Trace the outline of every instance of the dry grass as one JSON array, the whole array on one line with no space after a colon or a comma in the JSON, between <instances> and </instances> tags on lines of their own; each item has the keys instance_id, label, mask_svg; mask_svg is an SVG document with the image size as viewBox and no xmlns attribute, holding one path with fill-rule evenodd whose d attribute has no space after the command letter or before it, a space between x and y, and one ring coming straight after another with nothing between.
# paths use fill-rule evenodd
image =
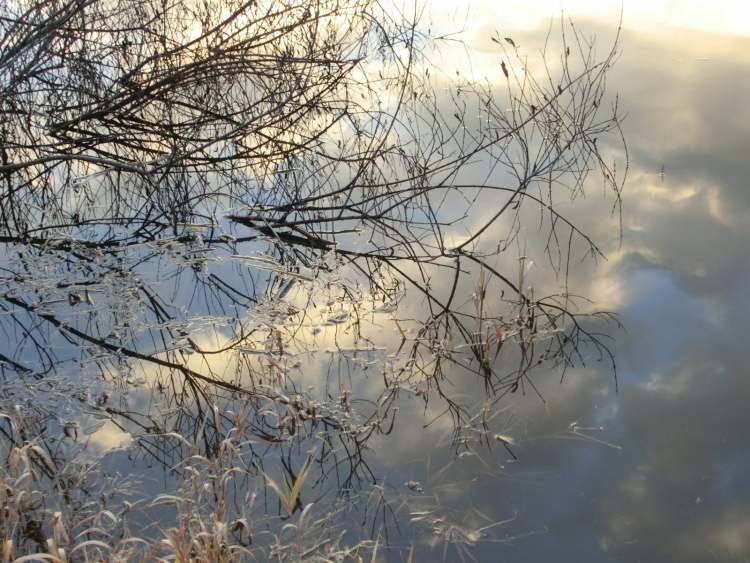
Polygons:
<instances>
[{"instance_id":1,"label":"dry grass","mask_svg":"<svg viewBox=\"0 0 750 563\"><path fill-rule=\"evenodd\" d=\"M181 444L183 459L172 469L177 476L178 489L147 502L142 499L132 504L123 499L131 493L128 483L106 481L92 466L72 460L64 464L50 455L39 436L29 438L29 427L20 408L13 415L2 414L14 442L7 450L7 461L0 466L0 535L2 562L19 561L173 561L203 563L242 561L369 561L376 544L370 540L347 545L345 534L337 522L341 509L318 510L312 501L298 510L302 490L311 472L312 456L308 457L294 479L286 479L281 487L265 473L260 472L265 486L277 493L283 514L259 516L255 509L259 495L255 488L245 489L244 484L260 473L242 454L248 440L242 428L234 427L224 434L218 450L210 457L200 453L200 444L172 432L161 437ZM131 515L167 506L175 511L170 525L159 524L156 534L135 535L131 531ZM111 502L116 495L122 496L119 503ZM115 488L106 492L102 488L114 484ZM245 491L241 499L235 498L239 490ZM259 531L254 528L254 517Z\"/></svg>"}]
</instances>

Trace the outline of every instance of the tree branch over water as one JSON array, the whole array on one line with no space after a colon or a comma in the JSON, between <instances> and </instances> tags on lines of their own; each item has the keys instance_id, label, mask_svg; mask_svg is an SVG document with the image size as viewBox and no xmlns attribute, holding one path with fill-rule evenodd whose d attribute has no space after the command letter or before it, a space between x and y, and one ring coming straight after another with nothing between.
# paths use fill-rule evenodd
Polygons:
<instances>
[{"instance_id":1,"label":"tree branch over water","mask_svg":"<svg viewBox=\"0 0 750 563\"><path fill-rule=\"evenodd\" d=\"M227 425L240 426L270 449L253 446L247 471L266 477L263 461L278 456L297 493L295 463L303 445L323 440L310 461L319 467L318 488L334 474L342 490L375 478L364 457L370 437L394 430L396 402L406 393L437 403L452 416L457 437L477 415L451 385L456 377L469 377L492 405L505 394L535 388L530 373L542 363L563 369L582 363L589 350L615 362L595 321L609 315L578 307L567 287L571 256L580 245L593 258L604 257L596 241L558 207L578 197L596 180L618 208L628 166L616 102L606 110L606 76L618 53L619 35L602 57L574 26L561 27L558 59L544 46L538 72L513 42L494 37L499 65L490 80L436 79L430 57L435 45L417 17L401 19L371 0L163 2L159 0L14 0L0 10L0 300L0 328L7 337L0 361L6 379L98 376L103 381L139 381L163 394L168 413L138 413L106 406L103 394L82 401L126 425L155 429L138 437L153 457L171 468L181 450L158 445L172 432L189 437L208 458L221 452ZM377 358L384 385L373 395L353 398L357 382L329 387L329 373L316 399L305 388L305 365L320 353L316 335L323 329L334 333L331 353L369 365L362 357L382 349L367 333L377 315L386 315L396 337L395 359ZM542 295L527 282L528 257L507 259L511 249L522 247L520 225L538 217L548 267L564 279L564 288ZM218 412L239 401L254 405L243 420ZM305 509L282 498L289 513ZM614 158L624 155L625 168L618 170Z\"/></svg>"}]
</instances>

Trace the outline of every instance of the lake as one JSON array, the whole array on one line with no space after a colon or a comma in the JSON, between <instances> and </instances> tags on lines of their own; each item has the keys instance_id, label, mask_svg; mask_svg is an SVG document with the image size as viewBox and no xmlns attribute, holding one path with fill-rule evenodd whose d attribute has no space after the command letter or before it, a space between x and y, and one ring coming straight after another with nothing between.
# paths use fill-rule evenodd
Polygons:
<instances>
[{"instance_id":1,"label":"lake","mask_svg":"<svg viewBox=\"0 0 750 563\"><path fill-rule=\"evenodd\" d=\"M114 64L96 80L113 80L91 103L89 118L31 111L3 133L3 231L0 251L0 400L5 515L0 520L7 557L44 550L61 560L748 561L750 557L750 443L744 334L750 316L748 186L750 37L724 20L707 19L702 29L699 10L660 28L640 4L618 32L618 13L573 10L574 25L520 13L496 23L492 6L435 10L424 17L434 36L464 25L461 44L450 35L432 42L390 27L362 74L335 66L352 54L322 50L319 58L273 53L281 63L261 68L200 71L218 73L210 85L190 74L194 61L235 61L232 51L210 42L175 63L174 85L141 104ZM12 91L28 108L62 102ZM299 29L312 48L309 12L289 29ZM74 137L84 157L59 157ZM183 93L176 107L158 105L170 90ZM353 15L348 37L370 37ZM15 65L0 86L15 89ZM265 65L266 46L247 48ZM204 139L220 136L223 144L209 150Z\"/></svg>"}]
</instances>

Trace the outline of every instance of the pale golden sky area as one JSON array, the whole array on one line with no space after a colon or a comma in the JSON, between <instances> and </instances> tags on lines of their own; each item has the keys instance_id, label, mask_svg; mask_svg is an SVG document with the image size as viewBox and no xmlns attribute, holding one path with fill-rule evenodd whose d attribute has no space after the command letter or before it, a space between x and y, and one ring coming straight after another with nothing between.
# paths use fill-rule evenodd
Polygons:
<instances>
[{"instance_id":1,"label":"pale golden sky area","mask_svg":"<svg viewBox=\"0 0 750 563\"><path fill-rule=\"evenodd\" d=\"M466 26L470 29L485 22L481 15L494 14L503 26L518 30L525 30L543 25L552 17L558 16L562 12L573 17L609 21L617 21L622 10L624 27L652 31L680 28L731 34L750 35L750 2L743 0L506 0L431 0L427 4L432 15L466 17Z\"/></svg>"}]
</instances>

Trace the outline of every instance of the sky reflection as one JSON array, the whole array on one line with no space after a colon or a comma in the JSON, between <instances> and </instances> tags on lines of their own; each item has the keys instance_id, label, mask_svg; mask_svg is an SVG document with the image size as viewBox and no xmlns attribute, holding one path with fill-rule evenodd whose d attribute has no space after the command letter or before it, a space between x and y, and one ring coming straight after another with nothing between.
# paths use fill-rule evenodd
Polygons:
<instances>
[{"instance_id":1,"label":"sky reflection","mask_svg":"<svg viewBox=\"0 0 750 563\"><path fill-rule=\"evenodd\" d=\"M425 409L419 397L401 396L398 431L372 440L371 465L389 495L407 502L393 505L403 528L391 537L394 547L406 548L417 536L416 561L462 560L523 562L570 561L745 561L750 548L750 450L745 434L750 418L744 399L750 394L744 332L750 312L746 242L750 199L745 180L748 125L744 103L750 93L748 39L697 31L648 32L625 29L622 55L611 75L609 90L620 94L628 114L624 127L631 159L631 176L624 195L622 240L610 204L592 188L588 197L564 208L568 218L601 242L607 262L576 264L570 271L571 290L594 298L597 306L617 311L625 330L610 329L618 367L619 392L615 392L613 375L603 362L568 371L561 386L557 370L539 373L534 380L544 400L531 391L510 395L494 408L491 430L513 439L510 453L499 443L456 456L449 417L437 418L444 406L433 402ZM453 390L468 402L481 400L481 387L466 374L453 373ZM349 372L364 396L375 396L381 387L377 372L359 380L361 365ZM376 322L369 336L389 349L398 343L397 332ZM329 371L324 351L305 359L305 374ZM615 32L608 24L587 21L580 25L607 38ZM444 542L434 523L415 515L429 513L440 518L441 533L451 526L452 542ZM523 44L538 45L545 30L521 31ZM535 285L553 284L543 263L533 273ZM403 319L425 307L418 300L405 303L398 315ZM317 336L322 351L338 329L329 326ZM383 551L384 557L400 562L405 551ZM538 244L531 229L524 233L530 247ZM411 490L404 484L416 480L423 490Z\"/></svg>"},{"instance_id":2,"label":"sky reflection","mask_svg":"<svg viewBox=\"0 0 750 563\"><path fill-rule=\"evenodd\" d=\"M729 2L663 2L627 2L621 56L609 77L609 91L618 93L628 118L622 123L630 157L630 178L623 196L621 237L612 199L591 185L585 198L559 204L558 210L597 242L608 260L571 262L568 283L571 292L593 298L592 308L615 310L624 328L588 322L611 335L618 372L591 353L584 366L565 371L544 367L532 375L536 390L526 385L493 404L477 374L453 366L445 381L452 397L480 413L485 404L489 444L468 423L458 435L444 401L423 399L427 379L392 395L399 414L395 431L373 437L362 450L368 465L350 482L336 474L336 481L367 497L370 474L389 499L398 524L381 553L383 560L402 561L409 546L415 544L415 561L475 559L479 561L746 561L750 550L750 444L745 434L750 422L746 327L750 318L750 268L747 264L750 209L747 175L750 81L749 9ZM364 417L384 407L386 391L407 359L399 347L429 306L414 292L395 310L381 310L352 284L350 294L312 302L304 291L269 296L304 313L304 320L271 320L296 331L294 345L274 353L274 332L261 303L239 321L258 325L256 339L206 358L183 354L184 365L197 371L208 368L226 382L250 376L249 363L267 368L268 386L283 383L348 413L350 393ZM144 480L140 493L150 495L175 487L175 475L142 452L134 454L138 433L148 429L158 436L174 414L154 408L166 378L160 369L138 365L134 388L107 403L155 416L148 428L131 420L119 426L81 410L77 394L55 412L61 424L77 415L86 416L81 442L64 439L64 447L84 449L113 473ZM465 15L465 47L447 43L440 52L442 78L451 90L456 66L459 76L488 74L489 84L502 84L498 46L489 39L496 29L513 37L524 53L538 52L557 1L509 2L498 15L496 3L474 2L469 9L451 4L453 17ZM543 262L545 234L536 227L534 211L521 218L518 239L494 266L515 276L520 256L528 251L539 263L525 275L537 298L560 287L565 274ZM603 50L616 32L619 2L567 1L564 7L586 34L598 34ZM195 324L184 331L204 350L230 348L230 335ZM478 212L465 220L481 226L497 209L497 192L487 191L477 197ZM192 313L209 315L212 303L207 297L193 306L190 280L174 289L177 301L191 301ZM320 437L312 432L288 453L297 468ZM498 221L485 235L481 244L500 244L516 223ZM459 181L487 178L500 186L507 178L493 178L480 162ZM282 475L274 447L263 444L269 474ZM470 305L475 286L468 282L456 290L456 301ZM460 222L446 240L457 246L471 229ZM451 292L451 279L431 278L436 294ZM228 261L210 267L230 277L242 269ZM439 30L448 25L435 2L433 17ZM320 497L338 494L332 480ZM515 368L511 352L497 362ZM237 322L231 310L216 323ZM197 424L187 415L180 423L189 429ZM331 289L322 280L316 298ZM388 526L388 516L367 523ZM122 308L128 310L127 293L121 290ZM231 396L220 408L237 408ZM81 389L95 400L98 388ZM271 410L259 416L278 423ZM281 435L290 428L276 424ZM158 289L168 291L174 279Z\"/></svg>"},{"instance_id":3,"label":"sky reflection","mask_svg":"<svg viewBox=\"0 0 750 563\"><path fill-rule=\"evenodd\" d=\"M482 561L554 561L746 561L750 548L750 450L746 432L750 418L745 402L750 390L747 370L745 329L749 313L747 252L748 226L747 153L750 62L748 39L700 31L636 32L632 25L624 31L622 56L611 74L610 89L622 96L629 117L623 122L633 167L624 197L622 242L612 235L610 221L597 222L608 209L596 195L570 209L569 217L600 236L609 260L600 266L585 264L571 272L571 288L617 310L626 330L615 333L620 389L616 395L609 374L580 370L569 373L563 386L543 374L538 378L546 403L533 396L511 397L506 422L517 443L518 462L508 463L501 447L486 457L493 471L474 482L467 478L467 465L456 459L441 479L461 481L461 498L448 498L446 504L478 508L495 520L517 515L502 527L498 542L480 542L473 554ZM671 9L676 23L718 31L743 31L730 4L710 5L712 18L702 19L709 9L707 2L679 8L651 1L652 13ZM636 21L648 13L643 4L629 5ZM611 33L604 23L588 23L590 29ZM586 439L569 430L586 426ZM529 42L540 39L539 31L527 35ZM447 559L459 559L456 550Z\"/></svg>"}]
</instances>

